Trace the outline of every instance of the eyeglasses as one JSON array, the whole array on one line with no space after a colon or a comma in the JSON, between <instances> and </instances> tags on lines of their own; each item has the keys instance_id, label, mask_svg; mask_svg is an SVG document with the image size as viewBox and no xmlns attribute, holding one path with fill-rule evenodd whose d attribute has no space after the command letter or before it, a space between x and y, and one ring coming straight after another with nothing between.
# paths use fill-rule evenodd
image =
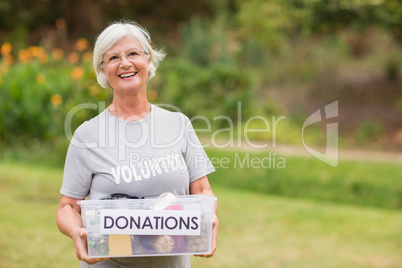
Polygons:
<instances>
[{"instance_id":1,"label":"eyeglasses","mask_svg":"<svg viewBox=\"0 0 402 268\"><path fill-rule=\"evenodd\" d=\"M112 54L106 55L106 56L103 60L102 58L101 64L105 63L108 65L112 65L120 63L122 59L122 55L125 55L128 61L129 60L130 61L135 60L145 55L150 55L145 50L131 49L125 53L117 54Z\"/></svg>"}]
</instances>

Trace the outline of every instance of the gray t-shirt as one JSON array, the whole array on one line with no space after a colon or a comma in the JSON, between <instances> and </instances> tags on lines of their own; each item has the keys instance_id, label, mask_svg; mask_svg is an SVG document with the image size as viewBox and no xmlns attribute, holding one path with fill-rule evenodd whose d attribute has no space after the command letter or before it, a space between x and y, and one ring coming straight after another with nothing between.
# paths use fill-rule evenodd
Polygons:
<instances>
[{"instance_id":1,"label":"gray t-shirt","mask_svg":"<svg viewBox=\"0 0 402 268\"><path fill-rule=\"evenodd\" d=\"M126 121L113 115L106 109L96 117L83 123L75 132L70 144L66 158L61 194L72 198L83 199L87 198L95 200L107 197L114 193L121 193L141 197L155 197L165 192L169 192L179 195L188 195L190 183L215 171L196 135L189 119L181 113L171 112L151 104L151 113L140 121ZM113 258L109 261L100 263L92 266L82 263L80 267L190 267L189 256L169 256L165 257L147 257Z\"/></svg>"}]
</instances>

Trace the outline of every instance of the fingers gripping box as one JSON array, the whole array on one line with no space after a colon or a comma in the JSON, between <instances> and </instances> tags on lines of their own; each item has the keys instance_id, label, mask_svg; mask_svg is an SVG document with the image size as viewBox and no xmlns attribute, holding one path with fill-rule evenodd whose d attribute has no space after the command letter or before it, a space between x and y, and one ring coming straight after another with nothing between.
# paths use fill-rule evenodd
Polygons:
<instances>
[{"instance_id":1,"label":"fingers gripping box","mask_svg":"<svg viewBox=\"0 0 402 268\"><path fill-rule=\"evenodd\" d=\"M81 207L81 214L84 227L87 231L88 252L90 257L118 257L141 256L181 255L204 254L209 254L211 250L213 208L216 198L203 195L188 195L184 196L175 196L168 198L133 199L117 200L85 200L77 202Z\"/></svg>"}]
</instances>

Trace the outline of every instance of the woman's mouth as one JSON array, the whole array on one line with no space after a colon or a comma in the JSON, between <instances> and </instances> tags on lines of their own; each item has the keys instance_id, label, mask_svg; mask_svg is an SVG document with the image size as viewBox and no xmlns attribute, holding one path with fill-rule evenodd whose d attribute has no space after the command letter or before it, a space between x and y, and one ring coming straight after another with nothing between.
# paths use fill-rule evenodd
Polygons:
<instances>
[{"instance_id":1,"label":"woman's mouth","mask_svg":"<svg viewBox=\"0 0 402 268\"><path fill-rule=\"evenodd\" d=\"M129 78L134 76L138 73L136 72L131 72L133 73L128 73L120 74L119 77L123 79Z\"/></svg>"}]
</instances>

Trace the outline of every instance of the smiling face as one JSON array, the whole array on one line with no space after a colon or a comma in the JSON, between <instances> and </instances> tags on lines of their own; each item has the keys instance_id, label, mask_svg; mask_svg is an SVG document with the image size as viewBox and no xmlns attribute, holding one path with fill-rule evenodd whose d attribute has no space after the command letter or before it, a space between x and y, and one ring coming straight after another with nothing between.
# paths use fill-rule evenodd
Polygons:
<instances>
[{"instance_id":1,"label":"smiling face","mask_svg":"<svg viewBox=\"0 0 402 268\"><path fill-rule=\"evenodd\" d=\"M110 85L114 91L114 93L121 93L126 94L135 93L141 90L146 90L146 82L148 78L148 74L149 60L146 54L141 52L143 48L138 40L130 36L127 36L122 39L106 52L104 53L103 58L104 62L102 65L102 70L105 74ZM133 55L137 53L139 55Z\"/></svg>"}]
</instances>

